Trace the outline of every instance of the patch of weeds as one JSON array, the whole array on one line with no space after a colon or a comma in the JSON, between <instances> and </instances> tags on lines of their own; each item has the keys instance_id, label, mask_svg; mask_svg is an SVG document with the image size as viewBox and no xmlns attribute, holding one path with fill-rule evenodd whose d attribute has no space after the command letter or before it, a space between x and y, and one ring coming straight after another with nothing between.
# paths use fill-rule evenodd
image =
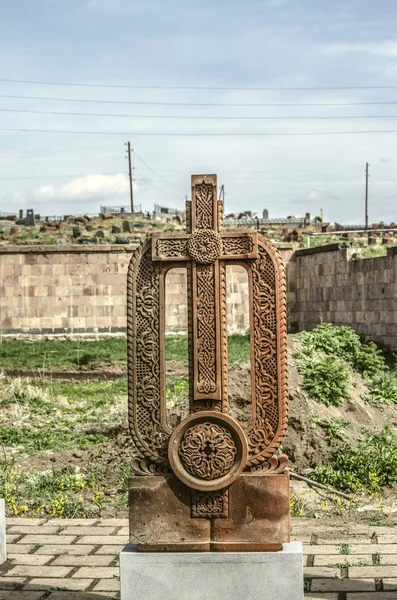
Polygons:
<instances>
[{"instance_id":1,"label":"patch of weeds","mask_svg":"<svg viewBox=\"0 0 397 600\"><path fill-rule=\"evenodd\" d=\"M390 487L397 482L397 434L387 425L379 432L364 435L360 438L355 447L344 441L333 454L330 463L324 466L317 466L308 477L324 484L346 492L364 492L378 496L382 487Z\"/></svg>"},{"instance_id":2,"label":"patch of weeds","mask_svg":"<svg viewBox=\"0 0 397 600\"><path fill-rule=\"evenodd\" d=\"M310 356L315 352L328 356L339 358L350 363L355 371L359 372L365 376L369 377L386 368L385 359L381 351L374 342L362 343L359 337L352 328L344 326L338 326L328 323L322 323L310 332L303 332L300 337L300 341L302 348L304 354Z\"/></svg>"},{"instance_id":3,"label":"patch of weeds","mask_svg":"<svg viewBox=\"0 0 397 600\"><path fill-rule=\"evenodd\" d=\"M376 375L368 382L369 394L367 395L362 395L363 400L372 405L376 405L378 406L384 403L392 403L397 404L397 373L392 371L387 371L385 372L381 372Z\"/></svg>"},{"instance_id":4,"label":"patch of weeds","mask_svg":"<svg viewBox=\"0 0 397 600\"><path fill-rule=\"evenodd\" d=\"M340 360L324 355L309 356L305 355L301 355L297 360L298 371L302 375L303 381L303 387L307 390L313 398L327 405L340 406L347 395L349 376L348 370L345 363Z\"/></svg>"},{"instance_id":5,"label":"patch of weeds","mask_svg":"<svg viewBox=\"0 0 397 600\"><path fill-rule=\"evenodd\" d=\"M342 543L339 548L340 554L342 554L346 555L351 554L351 549L349 545L345 543Z\"/></svg>"},{"instance_id":6,"label":"patch of weeds","mask_svg":"<svg viewBox=\"0 0 397 600\"><path fill-rule=\"evenodd\" d=\"M309 593L311 591L312 581L311 579L304 579L304 591L305 593Z\"/></svg>"},{"instance_id":7,"label":"patch of weeds","mask_svg":"<svg viewBox=\"0 0 397 600\"><path fill-rule=\"evenodd\" d=\"M371 258L375 258L388 255L387 254L387 247L384 245L381 245L377 246L367 246L363 248L361 254L362 258L366 259Z\"/></svg>"},{"instance_id":8,"label":"patch of weeds","mask_svg":"<svg viewBox=\"0 0 397 600\"><path fill-rule=\"evenodd\" d=\"M290 498L290 504L291 516L296 517L305 518L309 518L314 517L314 513L308 507L306 503L303 499L297 497L296 493L291 493Z\"/></svg>"},{"instance_id":9,"label":"patch of weeds","mask_svg":"<svg viewBox=\"0 0 397 600\"><path fill-rule=\"evenodd\" d=\"M108 437L104 435L94 434L79 434L61 429L56 430L52 429L37 431L22 428L2 427L0 430L0 444L11 447L20 446L25 453L30 454L47 450L51 450L55 451L72 449L81 450L85 450L94 445L106 442Z\"/></svg>"},{"instance_id":10,"label":"patch of weeds","mask_svg":"<svg viewBox=\"0 0 397 600\"><path fill-rule=\"evenodd\" d=\"M228 336L228 360L229 364L246 361L250 358L250 335L233 334Z\"/></svg>"},{"instance_id":11,"label":"patch of weeds","mask_svg":"<svg viewBox=\"0 0 397 600\"><path fill-rule=\"evenodd\" d=\"M126 464L121 467L119 474L119 482L121 490L120 503L121 506L128 506L129 488L129 481L131 474L131 464Z\"/></svg>"},{"instance_id":12,"label":"patch of weeds","mask_svg":"<svg viewBox=\"0 0 397 600\"><path fill-rule=\"evenodd\" d=\"M367 520L367 523L371 526L391 527L389 528L396 527L397 523L391 519L389 519L386 515L381 513L378 513L373 516Z\"/></svg>"},{"instance_id":13,"label":"patch of weeds","mask_svg":"<svg viewBox=\"0 0 397 600\"><path fill-rule=\"evenodd\" d=\"M326 434L327 439L331 442L335 441L336 439L343 440L343 434L345 426L349 424L349 421L341 419L335 419L331 421L330 420L320 416L314 411L310 411L308 415L309 421L314 427L318 425L324 429Z\"/></svg>"},{"instance_id":14,"label":"patch of weeds","mask_svg":"<svg viewBox=\"0 0 397 600\"><path fill-rule=\"evenodd\" d=\"M58 518L72 518L92 516L101 516L104 499L104 488L98 485L97 479L89 475L71 471L67 469L51 470L42 472L20 471L12 464L2 462L0 466L0 495L4 494L6 501L7 511L13 515L28 516L46 515Z\"/></svg>"},{"instance_id":15,"label":"patch of weeds","mask_svg":"<svg viewBox=\"0 0 397 600\"><path fill-rule=\"evenodd\" d=\"M186 377L180 377L178 378L167 378L166 383L166 388L167 408L173 407L187 401L189 392L189 383Z\"/></svg>"}]
</instances>

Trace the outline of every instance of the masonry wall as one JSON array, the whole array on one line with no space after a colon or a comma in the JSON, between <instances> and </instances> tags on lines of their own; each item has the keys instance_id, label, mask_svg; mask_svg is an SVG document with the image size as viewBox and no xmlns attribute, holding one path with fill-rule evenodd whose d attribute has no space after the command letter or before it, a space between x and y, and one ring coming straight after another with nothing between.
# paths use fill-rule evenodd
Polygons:
<instances>
[{"instance_id":1,"label":"masonry wall","mask_svg":"<svg viewBox=\"0 0 397 600\"><path fill-rule=\"evenodd\" d=\"M129 261L133 250L132 246L101 245L97 246L28 246L0 248L0 335L5 336L75 336L120 335L126 331L126 277ZM248 328L248 292L246 276L238 266L228 270L228 320L230 333L245 333ZM179 333L187 332L187 308L185 279L180 270L174 269L167 276L169 295L166 303L167 309L166 323L168 332ZM285 251L285 257L290 259L291 251Z\"/></svg>"},{"instance_id":2,"label":"masonry wall","mask_svg":"<svg viewBox=\"0 0 397 600\"><path fill-rule=\"evenodd\" d=\"M342 249L338 245L323 247L295 251L296 277L296 300L293 305L294 318L299 329L313 329L318 323L325 322L350 326L366 340L372 340L393 350L397 349L397 247L388 248L386 257L363 259L354 257L355 250L351 248Z\"/></svg>"}]
</instances>

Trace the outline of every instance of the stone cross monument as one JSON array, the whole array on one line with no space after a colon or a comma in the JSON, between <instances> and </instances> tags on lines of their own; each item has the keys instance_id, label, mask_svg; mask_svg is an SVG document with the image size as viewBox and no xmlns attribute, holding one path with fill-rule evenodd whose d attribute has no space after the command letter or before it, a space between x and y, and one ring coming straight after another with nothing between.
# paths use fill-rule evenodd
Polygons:
<instances>
[{"instance_id":1,"label":"stone cross monument","mask_svg":"<svg viewBox=\"0 0 397 600\"><path fill-rule=\"evenodd\" d=\"M193 175L191 201L186 202L187 232L154 234L136 250L131 260L128 273L128 326L129 424L133 441L139 454L133 461L130 483L130 541L138 552L277 551L290 539L289 488L288 459L279 450L287 428L288 396L287 385L286 292L284 268L277 250L267 239L250 230L223 230L223 202L217 201L216 175ZM226 267L229 263L246 268L248 274L250 307L251 380L251 421L244 429L228 412L228 347L226 317ZM173 429L167 421L165 398L165 279L167 271L174 267L183 267L187 270L189 363L189 415Z\"/></svg>"}]
</instances>

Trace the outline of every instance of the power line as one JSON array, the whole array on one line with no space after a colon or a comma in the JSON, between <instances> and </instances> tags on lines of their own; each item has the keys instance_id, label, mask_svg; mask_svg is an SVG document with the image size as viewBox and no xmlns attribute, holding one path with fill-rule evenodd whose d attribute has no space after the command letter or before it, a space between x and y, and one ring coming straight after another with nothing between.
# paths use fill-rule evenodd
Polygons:
<instances>
[{"instance_id":1,"label":"power line","mask_svg":"<svg viewBox=\"0 0 397 600\"><path fill-rule=\"evenodd\" d=\"M154 169L135 151L134 152L137 157L146 168L148 169L170 187L173 188L173 192L175 193L175 189L179 194L181 192L181 188L180 188L167 180Z\"/></svg>"},{"instance_id":2,"label":"power line","mask_svg":"<svg viewBox=\"0 0 397 600\"><path fill-rule=\"evenodd\" d=\"M200 120L336 120L359 119L392 119L397 118L397 115L354 115L348 116L344 115L338 116L256 116L227 116L223 115L217 116L195 115L150 115L128 114L102 113L69 112L55 111L46 111L23 109L16 109L0 108L0 112L24 113L49 115L105 117L152 119L175 119L179 120L183 119Z\"/></svg>"},{"instance_id":3,"label":"power line","mask_svg":"<svg viewBox=\"0 0 397 600\"><path fill-rule=\"evenodd\" d=\"M0 98L48 101L82 103L132 105L169 106L186 106L209 107L247 107L251 108L256 107L289 107L293 106L304 107L328 107L351 106L376 105L396 105L397 101L380 101L358 102L319 103L227 103L217 103L213 102L209 103L179 102L143 101L98 100L55 97L28 96L18 95L0 94Z\"/></svg>"},{"instance_id":4,"label":"power line","mask_svg":"<svg viewBox=\"0 0 397 600\"><path fill-rule=\"evenodd\" d=\"M0 82L8 83L27 84L54 86L88 87L132 89L151 89L174 90L208 90L263 91L303 91L356 90L389 89L397 89L397 86L392 85L384 86L375 86L371 85L361 86L318 86L296 87L253 87L231 86L198 86L176 85L153 85L131 84L108 84L92 83L41 81L37 80L12 79L0 78Z\"/></svg>"},{"instance_id":5,"label":"power line","mask_svg":"<svg viewBox=\"0 0 397 600\"><path fill-rule=\"evenodd\" d=\"M70 134L87 135L99 135L124 136L126 135L156 137L156 136L165 137L254 137L277 136L300 136L345 135L372 134L393 133L397 133L397 130L368 130L346 131L310 132L137 132L125 131L121 132L107 131L88 131L66 130L44 129L18 128L0 128L0 131L9 132L40 133Z\"/></svg>"}]
</instances>

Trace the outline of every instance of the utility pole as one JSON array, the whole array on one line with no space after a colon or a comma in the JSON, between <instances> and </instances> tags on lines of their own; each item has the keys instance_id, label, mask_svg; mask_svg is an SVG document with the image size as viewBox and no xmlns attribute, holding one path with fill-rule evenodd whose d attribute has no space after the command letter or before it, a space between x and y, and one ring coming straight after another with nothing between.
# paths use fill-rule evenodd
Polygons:
<instances>
[{"instance_id":1,"label":"utility pole","mask_svg":"<svg viewBox=\"0 0 397 600\"><path fill-rule=\"evenodd\" d=\"M130 195L131 213L135 212L134 211L133 190L132 168L131 165L131 151L130 142L126 142L127 148L129 168L129 173L130 191Z\"/></svg>"},{"instance_id":2,"label":"utility pole","mask_svg":"<svg viewBox=\"0 0 397 600\"><path fill-rule=\"evenodd\" d=\"M368 171L369 165L367 161L366 163L366 179L365 198L365 228L368 229L368 181L369 175Z\"/></svg>"}]
</instances>

